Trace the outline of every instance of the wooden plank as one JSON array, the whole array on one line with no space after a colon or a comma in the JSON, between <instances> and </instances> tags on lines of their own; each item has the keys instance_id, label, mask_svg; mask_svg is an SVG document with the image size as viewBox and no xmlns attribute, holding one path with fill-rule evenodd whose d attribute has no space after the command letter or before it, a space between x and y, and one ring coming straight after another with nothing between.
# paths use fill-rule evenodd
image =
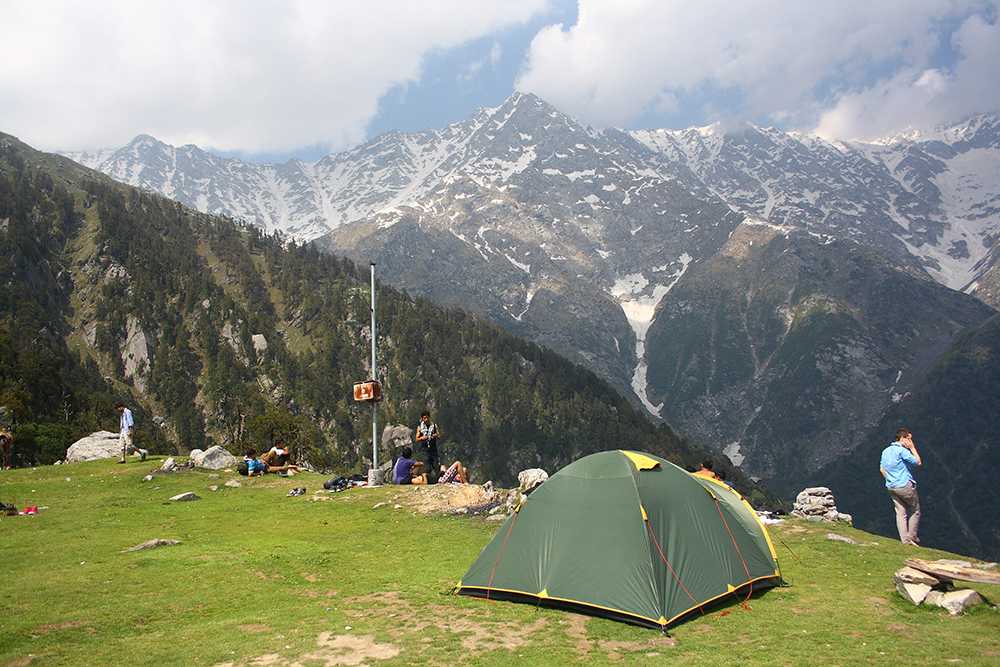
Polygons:
<instances>
[{"instance_id":1,"label":"wooden plank","mask_svg":"<svg viewBox=\"0 0 1000 667\"><path fill-rule=\"evenodd\" d=\"M960 567L952 565L942 564L927 560L911 558L905 561L908 566L934 576L940 579L957 580L1000 585L1000 572L990 571L972 567Z\"/></svg>"}]
</instances>

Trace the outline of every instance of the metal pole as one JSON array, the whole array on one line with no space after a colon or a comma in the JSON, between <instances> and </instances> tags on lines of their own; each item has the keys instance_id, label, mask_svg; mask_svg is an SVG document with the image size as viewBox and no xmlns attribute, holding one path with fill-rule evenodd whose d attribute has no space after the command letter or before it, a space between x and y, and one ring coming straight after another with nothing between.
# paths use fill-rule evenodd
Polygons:
<instances>
[{"instance_id":1,"label":"metal pole","mask_svg":"<svg viewBox=\"0 0 1000 667\"><path fill-rule=\"evenodd\" d=\"M371 272L371 368L372 380L378 381L377 372L376 341L375 285L375 264L373 261L370 266ZM378 443L377 440L377 401L372 400L372 462L373 478L378 483L377 476L378 465L377 452Z\"/></svg>"}]
</instances>

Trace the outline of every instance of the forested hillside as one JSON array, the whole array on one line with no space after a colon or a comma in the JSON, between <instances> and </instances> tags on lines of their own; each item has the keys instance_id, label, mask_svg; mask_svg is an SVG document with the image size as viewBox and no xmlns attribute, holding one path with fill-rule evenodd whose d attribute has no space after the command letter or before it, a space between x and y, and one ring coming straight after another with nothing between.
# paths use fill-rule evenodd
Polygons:
<instances>
[{"instance_id":1,"label":"forested hillside","mask_svg":"<svg viewBox=\"0 0 1000 667\"><path fill-rule=\"evenodd\" d=\"M126 397L138 406L139 437L154 449L183 451L219 442L236 451L245 445L264 446L279 434L290 440L302 457L318 467L360 470L370 445L368 409L351 401L351 382L368 377L369 319L367 269L226 220L200 214L168 199L125 186L59 157L36 152L8 135L0 135L0 399L16 413L20 463L57 460L72 439L99 427L116 428L113 400ZM587 452L612 448L634 448L660 453L682 464L692 464L700 454L666 426L654 427L596 375L463 311L443 309L385 287L378 288L380 369L388 399L381 406L382 423L415 423L421 410L431 408L444 434L443 457L462 457L478 478L510 482L518 470L531 466L557 468Z\"/></svg>"}]
</instances>

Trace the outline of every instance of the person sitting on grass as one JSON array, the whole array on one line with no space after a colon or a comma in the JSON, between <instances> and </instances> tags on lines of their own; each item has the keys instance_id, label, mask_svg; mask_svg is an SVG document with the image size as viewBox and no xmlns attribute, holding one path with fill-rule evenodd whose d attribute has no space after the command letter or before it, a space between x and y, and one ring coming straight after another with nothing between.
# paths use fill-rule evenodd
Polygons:
<instances>
[{"instance_id":1,"label":"person sitting on grass","mask_svg":"<svg viewBox=\"0 0 1000 667\"><path fill-rule=\"evenodd\" d=\"M414 460L411 447L404 447L394 467L393 474L393 480L394 484L401 485L411 484L418 485L427 484L427 477L423 470L423 463Z\"/></svg>"},{"instance_id":2,"label":"person sitting on grass","mask_svg":"<svg viewBox=\"0 0 1000 667\"><path fill-rule=\"evenodd\" d=\"M468 469L464 467L459 460L455 460L451 466L446 469L443 465L439 468L441 472L438 479L438 484L448 484L452 483L459 484L464 484L469 483Z\"/></svg>"}]
</instances>

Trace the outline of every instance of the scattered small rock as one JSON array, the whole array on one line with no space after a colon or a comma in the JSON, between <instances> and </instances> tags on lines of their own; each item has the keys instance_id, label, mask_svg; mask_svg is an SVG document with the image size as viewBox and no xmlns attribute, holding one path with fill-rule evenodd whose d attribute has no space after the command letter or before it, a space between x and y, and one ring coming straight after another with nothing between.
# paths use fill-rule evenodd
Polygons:
<instances>
[{"instance_id":1,"label":"scattered small rock","mask_svg":"<svg viewBox=\"0 0 1000 667\"><path fill-rule=\"evenodd\" d=\"M825 538L832 541L836 541L854 545L858 545L857 541L847 536L840 535L835 533L827 533Z\"/></svg>"},{"instance_id":2,"label":"scattered small rock","mask_svg":"<svg viewBox=\"0 0 1000 667\"><path fill-rule=\"evenodd\" d=\"M485 520L493 522L503 521L507 519L507 515L503 513L488 515Z\"/></svg>"},{"instance_id":3,"label":"scattered small rock","mask_svg":"<svg viewBox=\"0 0 1000 667\"><path fill-rule=\"evenodd\" d=\"M398 504L394 504L393 507L393 508L399 510L397 509L402 509L402 505Z\"/></svg>"},{"instance_id":4,"label":"scattered small rock","mask_svg":"<svg viewBox=\"0 0 1000 667\"><path fill-rule=\"evenodd\" d=\"M165 473L173 472L176 467L175 458L171 457L166 459L161 466L160 470Z\"/></svg>"},{"instance_id":5,"label":"scattered small rock","mask_svg":"<svg viewBox=\"0 0 1000 667\"><path fill-rule=\"evenodd\" d=\"M176 545L182 543L178 540L164 539L156 538L158 539L152 539L124 550L121 552L124 553L133 552L166 546Z\"/></svg>"},{"instance_id":6,"label":"scattered small rock","mask_svg":"<svg viewBox=\"0 0 1000 667\"><path fill-rule=\"evenodd\" d=\"M211 485L208 487L210 491L215 492L219 490L219 485Z\"/></svg>"},{"instance_id":7,"label":"scattered small rock","mask_svg":"<svg viewBox=\"0 0 1000 667\"><path fill-rule=\"evenodd\" d=\"M154 479L152 474L148 474L142 478L142 481L145 482L151 481Z\"/></svg>"},{"instance_id":8,"label":"scattered small rock","mask_svg":"<svg viewBox=\"0 0 1000 667\"><path fill-rule=\"evenodd\" d=\"M375 504L372 508L374 511L374 509L378 509L387 505L389 504L386 502L380 502Z\"/></svg>"},{"instance_id":9,"label":"scattered small rock","mask_svg":"<svg viewBox=\"0 0 1000 667\"><path fill-rule=\"evenodd\" d=\"M185 492L174 496L170 498L170 501L178 502L199 500L201 498L193 492Z\"/></svg>"},{"instance_id":10,"label":"scattered small rock","mask_svg":"<svg viewBox=\"0 0 1000 667\"><path fill-rule=\"evenodd\" d=\"M225 487L233 488L237 488L241 487L241 482L236 479L231 479L224 483Z\"/></svg>"}]
</instances>

